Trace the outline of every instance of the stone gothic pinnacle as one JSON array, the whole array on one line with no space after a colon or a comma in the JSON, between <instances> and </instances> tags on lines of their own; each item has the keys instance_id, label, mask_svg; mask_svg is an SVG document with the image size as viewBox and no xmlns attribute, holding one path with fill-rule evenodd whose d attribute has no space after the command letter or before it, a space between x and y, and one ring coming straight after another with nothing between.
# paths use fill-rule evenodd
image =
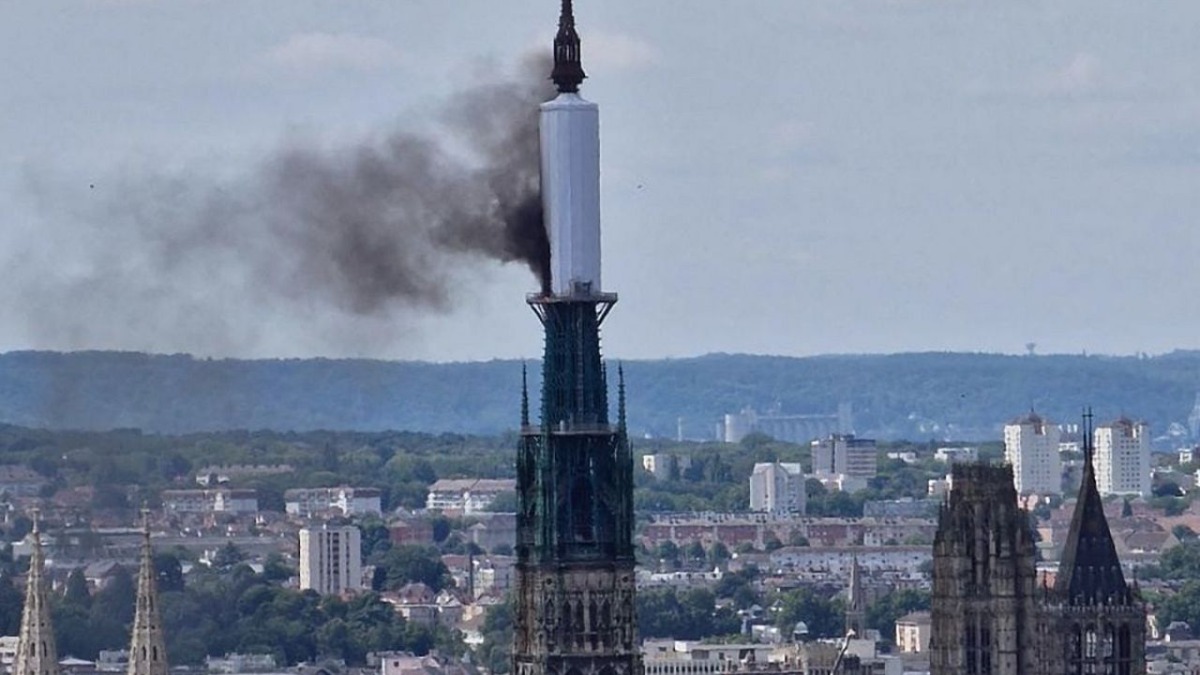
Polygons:
<instances>
[{"instance_id":1,"label":"stone gothic pinnacle","mask_svg":"<svg viewBox=\"0 0 1200 675\"><path fill-rule=\"evenodd\" d=\"M554 40L554 65L551 78L560 93L576 93L586 76L581 63L581 41L575 27L572 0L562 0L562 4L558 32Z\"/></svg>"},{"instance_id":2,"label":"stone gothic pinnacle","mask_svg":"<svg viewBox=\"0 0 1200 675\"><path fill-rule=\"evenodd\" d=\"M156 576L150 537L148 516L144 516L142 558L138 578L135 618L131 632L127 675L168 675L168 668L165 645L158 603Z\"/></svg>"},{"instance_id":3,"label":"stone gothic pinnacle","mask_svg":"<svg viewBox=\"0 0 1200 675\"><path fill-rule=\"evenodd\" d=\"M58 675L58 659L53 627L51 620L51 609L48 601L46 584L43 577L44 560L37 518L35 514L33 530L33 547L27 580L27 589L20 629L18 647L11 672L15 675Z\"/></svg>"}]
</instances>

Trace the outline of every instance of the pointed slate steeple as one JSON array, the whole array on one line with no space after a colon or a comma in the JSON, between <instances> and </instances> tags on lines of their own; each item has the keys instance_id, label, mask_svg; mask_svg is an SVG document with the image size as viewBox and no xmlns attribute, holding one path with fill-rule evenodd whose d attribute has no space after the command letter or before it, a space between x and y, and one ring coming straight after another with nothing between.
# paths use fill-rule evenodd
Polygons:
<instances>
[{"instance_id":1,"label":"pointed slate steeple","mask_svg":"<svg viewBox=\"0 0 1200 675\"><path fill-rule=\"evenodd\" d=\"M156 574L150 540L149 520L148 515L144 515L142 558L139 573L135 617L131 634L127 675L168 675L168 668L165 645L160 616L156 584Z\"/></svg>"},{"instance_id":2,"label":"pointed slate steeple","mask_svg":"<svg viewBox=\"0 0 1200 675\"><path fill-rule=\"evenodd\" d=\"M58 659L53 627L51 620L51 608L48 601L46 584L44 580L44 556L42 551L38 519L35 514L33 530L33 549L28 573L26 595L20 630L18 646L11 673L15 675L58 675Z\"/></svg>"},{"instance_id":3,"label":"pointed slate steeple","mask_svg":"<svg viewBox=\"0 0 1200 675\"><path fill-rule=\"evenodd\" d=\"M1055 585L1055 592L1071 605L1117 604L1122 605L1131 604L1133 597L1123 575L1120 561L1105 515L1095 476L1092 415L1090 408L1083 417L1084 470L1079 494L1066 540Z\"/></svg>"},{"instance_id":4,"label":"pointed slate steeple","mask_svg":"<svg viewBox=\"0 0 1200 675\"><path fill-rule=\"evenodd\" d=\"M865 627L866 605L861 576L861 571L856 554L852 560L845 614L845 624L846 635L853 633L856 638L862 639Z\"/></svg>"}]
</instances>

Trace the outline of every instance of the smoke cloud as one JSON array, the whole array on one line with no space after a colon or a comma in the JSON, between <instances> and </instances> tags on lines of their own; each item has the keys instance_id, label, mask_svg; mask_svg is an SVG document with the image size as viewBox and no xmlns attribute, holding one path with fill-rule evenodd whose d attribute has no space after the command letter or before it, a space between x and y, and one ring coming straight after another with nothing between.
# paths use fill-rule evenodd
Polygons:
<instances>
[{"instance_id":1,"label":"smoke cloud","mask_svg":"<svg viewBox=\"0 0 1200 675\"><path fill-rule=\"evenodd\" d=\"M185 348L236 354L246 340L222 316L222 305L233 295L261 306L264 320L281 313L337 314L401 325L405 314L453 310L466 282L487 260L528 265L543 289L549 286L549 246L540 201L537 105L551 96L548 58L527 59L517 73L459 92L428 133L402 128L383 131L355 144L330 147L303 141L286 143L242 175L221 178L192 171L128 171L85 198L68 195L41 179L31 181L31 192L51 225L41 234L63 240L53 245L78 253L59 262L34 255L16 261L29 281L13 291L33 325L31 333L71 347L148 347L121 337L141 324L167 341L178 338ZM196 333L208 336L196 347Z\"/></svg>"}]
</instances>

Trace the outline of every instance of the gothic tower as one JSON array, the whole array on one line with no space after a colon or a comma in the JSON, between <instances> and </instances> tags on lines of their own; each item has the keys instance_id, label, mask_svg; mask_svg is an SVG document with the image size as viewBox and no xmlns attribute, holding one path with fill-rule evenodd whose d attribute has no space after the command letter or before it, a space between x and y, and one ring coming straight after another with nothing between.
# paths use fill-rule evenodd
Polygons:
<instances>
[{"instance_id":1,"label":"gothic tower","mask_svg":"<svg viewBox=\"0 0 1200 675\"><path fill-rule=\"evenodd\" d=\"M1106 518L1097 485L1093 462L1092 416L1089 410L1084 416L1084 468L1082 481L1053 589L1047 589L1043 634L1047 641L1040 656L1049 673L1112 675L1144 675L1146 668L1144 654L1146 610L1126 582Z\"/></svg>"},{"instance_id":2,"label":"gothic tower","mask_svg":"<svg viewBox=\"0 0 1200 675\"><path fill-rule=\"evenodd\" d=\"M852 564L849 583L847 600L845 608L845 632L847 636L853 634L855 638L864 639L864 633L866 617L866 600L861 578L861 569L856 554L852 560Z\"/></svg>"},{"instance_id":3,"label":"gothic tower","mask_svg":"<svg viewBox=\"0 0 1200 675\"><path fill-rule=\"evenodd\" d=\"M551 248L551 287L527 300L545 329L540 421L535 426L529 419L528 391L522 393L522 429L517 461L518 485L516 612L514 623L513 674L518 675L640 675L642 669L635 631L632 460L625 429L623 376L619 384L618 420L609 419L607 371L600 352L600 326L618 298L600 289L599 175L599 108L577 94L584 75L571 0L563 0L551 75L559 95L540 107L542 198Z\"/></svg>"},{"instance_id":4,"label":"gothic tower","mask_svg":"<svg viewBox=\"0 0 1200 675\"><path fill-rule=\"evenodd\" d=\"M139 571L135 615L131 635L127 675L168 675L168 665L158 603L156 575L150 538L148 517L144 526L143 537L142 558Z\"/></svg>"},{"instance_id":5,"label":"gothic tower","mask_svg":"<svg viewBox=\"0 0 1200 675\"><path fill-rule=\"evenodd\" d=\"M931 612L930 675L1030 675L1041 671L1036 652L1038 611L1035 583L1035 547L1027 513L1018 507L1011 466L955 465L952 476L952 489L940 510L934 545L933 591Z\"/></svg>"},{"instance_id":6,"label":"gothic tower","mask_svg":"<svg viewBox=\"0 0 1200 675\"><path fill-rule=\"evenodd\" d=\"M15 675L58 675L59 669L55 637L51 617L51 608L48 601L46 584L43 577L44 559L38 522L35 514L33 530L33 550L28 571L26 596L20 628L18 646L11 672Z\"/></svg>"}]
</instances>

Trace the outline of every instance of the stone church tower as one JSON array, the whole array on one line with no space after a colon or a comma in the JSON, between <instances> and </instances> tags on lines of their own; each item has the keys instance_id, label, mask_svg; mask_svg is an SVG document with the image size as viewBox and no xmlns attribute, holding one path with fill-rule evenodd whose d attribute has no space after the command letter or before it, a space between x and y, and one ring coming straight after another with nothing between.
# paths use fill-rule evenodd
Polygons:
<instances>
[{"instance_id":1,"label":"stone church tower","mask_svg":"<svg viewBox=\"0 0 1200 675\"><path fill-rule=\"evenodd\" d=\"M168 675L168 665L159 609L155 569L150 538L149 523L147 518L143 535L142 559L139 572L134 623L131 630L127 675Z\"/></svg>"},{"instance_id":2,"label":"stone church tower","mask_svg":"<svg viewBox=\"0 0 1200 675\"><path fill-rule=\"evenodd\" d=\"M59 668L56 644L44 574L44 557L37 518L35 514L33 530L33 549L27 579L27 588L19 635L18 646L11 672L15 675L58 675Z\"/></svg>"},{"instance_id":3,"label":"stone church tower","mask_svg":"<svg viewBox=\"0 0 1200 675\"><path fill-rule=\"evenodd\" d=\"M545 330L540 421L531 422L527 390L522 395L521 436L516 463L518 496L513 663L513 675L641 675L643 669L636 634L633 528L633 462L626 429L624 385L618 369L618 419L610 419L608 370L601 355L600 327L617 300L616 294L603 292L600 279L599 108L578 95L585 76L571 0L562 0L551 78L559 93L540 108L541 188L552 268L541 293L526 298Z\"/></svg>"},{"instance_id":4,"label":"stone church tower","mask_svg":"<svg viewBox=\"0 0 1200 675\"><path fill-rule=\"evenodd\" d=\"M956 465L952 473L952 490L941 508L934 546L933 592L931 612L930 675L1031 675L1037 671L1037 620L1035 546L1026 511L1019 509L1010 466Z\"/></svg>"},{"instance_id":5,"label":"stone church tower","mask_svg":"<svg viewBox=\"0 0 1200 675\"><path fill-rule=\"evenodd\" d=\"M1080 490L1053 589L1047 589L1043 621L1043 633L1049 637L1040 657L1049 673L1112 675L1144 675L1146 671L1145 651L1146 610L1135 591L1126 583L1098 491L1093 463L1091 412L1084 417L1084 471Z\"/></svg>"},{"instance_id":6,"label":"stone church tower","mask_svg":"<svg viewBox=\"0 0 1200 675\"><path fill-rule=\"evenodd\" d=\"M941 509L935 541L930 655L931 675L1145 675L1145 607L1124 578L1097 487L1092 459L1091 413L1084 418L1084 476L1053 588L1036 584L1035 553L1028 513L1018 507L1010 466L962 465L954 467L952 491Z\"/></svg>"}]
</instances>

